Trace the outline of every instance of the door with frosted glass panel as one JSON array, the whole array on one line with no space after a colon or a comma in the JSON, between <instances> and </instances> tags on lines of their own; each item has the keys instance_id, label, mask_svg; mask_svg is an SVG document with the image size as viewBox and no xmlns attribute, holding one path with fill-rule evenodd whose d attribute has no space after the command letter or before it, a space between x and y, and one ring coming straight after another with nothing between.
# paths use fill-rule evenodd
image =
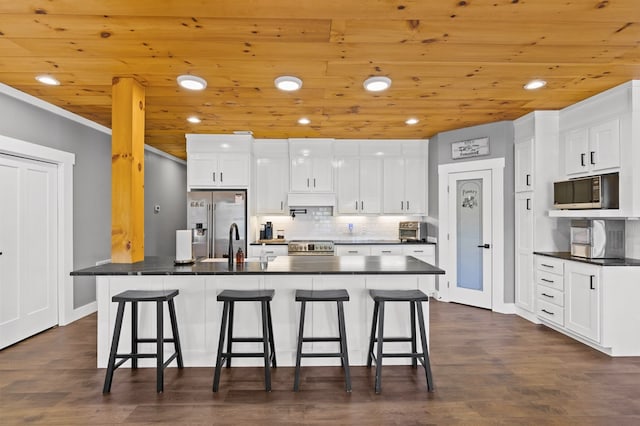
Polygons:
<instances>
[{"instance_id":1,"label":"door with frosted glass panel","mask_svg":"<svg viewBox=\"0 0 640 426\"><path fill-rule=\"evenodd\" d=\"M449 288L450 301L485 308L492 309L492 258L492 244L491 240L492 218L491 170L480 170L469 172L453 173L449 174L449 209L451 222L449 236L450 257L453 261L451 265Z\"/></svg>"}]
</instances>

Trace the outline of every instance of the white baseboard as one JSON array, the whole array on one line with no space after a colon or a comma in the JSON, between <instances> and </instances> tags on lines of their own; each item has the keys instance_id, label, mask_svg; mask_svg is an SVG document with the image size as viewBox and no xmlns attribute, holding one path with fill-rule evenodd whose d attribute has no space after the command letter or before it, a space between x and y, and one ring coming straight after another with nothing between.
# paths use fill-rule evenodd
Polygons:
<instances>
[{"instance_id":1,"label":"white baseboard","mask_svg":"<svg viewBox=\"0 0 640 426\"><path fill-rule=\"evenodd\" d=\"M73 309L69 316L69 317L65 323L60 323L59 326L64 326L69 324L93 313L97 311L97 302L94 301L78 308Z\"/></svg>"}]
</instances>

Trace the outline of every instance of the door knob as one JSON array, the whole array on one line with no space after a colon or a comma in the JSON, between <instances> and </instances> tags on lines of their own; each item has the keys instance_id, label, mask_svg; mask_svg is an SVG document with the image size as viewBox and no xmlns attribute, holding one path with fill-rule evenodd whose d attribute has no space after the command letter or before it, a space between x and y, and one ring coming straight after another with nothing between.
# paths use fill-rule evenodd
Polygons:
<instances>
[{"instance_id":1,"label":"door knob","mask_svg":"<svg viewBox=\"0 0 640 426\"><path fill-rule=\"evenodd\" d=\"M488 249L490 248L490 244L482 244L484 245L479 245L476 247L480 248L484 248Z\"/></svg>"}]
</instances>

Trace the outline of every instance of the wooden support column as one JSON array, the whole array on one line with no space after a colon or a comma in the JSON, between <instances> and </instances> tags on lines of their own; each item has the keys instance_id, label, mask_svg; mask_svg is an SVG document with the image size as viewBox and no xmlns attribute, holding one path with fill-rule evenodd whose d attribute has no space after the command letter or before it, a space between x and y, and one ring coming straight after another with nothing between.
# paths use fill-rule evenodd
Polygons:
<instances>
[{"instance_id":1,"label":"wooden support column","mask_svg":"<svg viewBox=\"0 0 640 426\"><path fill-rule=\"evenodd\" d=\"M145 89L133 78L115 77L112 86L112 210L111 259L113 263L133 263L144 260L144 159L145 107Z\"/></svg>"}]
</instances>

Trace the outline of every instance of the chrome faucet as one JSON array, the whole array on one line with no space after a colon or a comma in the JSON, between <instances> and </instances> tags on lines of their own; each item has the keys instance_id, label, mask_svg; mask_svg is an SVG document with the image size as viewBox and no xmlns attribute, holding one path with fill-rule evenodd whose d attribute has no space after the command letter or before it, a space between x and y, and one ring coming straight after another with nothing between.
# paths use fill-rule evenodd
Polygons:
<instances>
[{"instance_id":1,"label":"chrome faucet","mask_svg":"<svg viewBox=\"0 0 640 426\"><path fill-rule=\"evenodd\" d=\"M234 260L233 239L233 231L235 227L235 239L240 240L238 227L236 223L232 223L230 227L229 234L228 263L229 267L233 267Z\"/></svg>"}]
</instances>

